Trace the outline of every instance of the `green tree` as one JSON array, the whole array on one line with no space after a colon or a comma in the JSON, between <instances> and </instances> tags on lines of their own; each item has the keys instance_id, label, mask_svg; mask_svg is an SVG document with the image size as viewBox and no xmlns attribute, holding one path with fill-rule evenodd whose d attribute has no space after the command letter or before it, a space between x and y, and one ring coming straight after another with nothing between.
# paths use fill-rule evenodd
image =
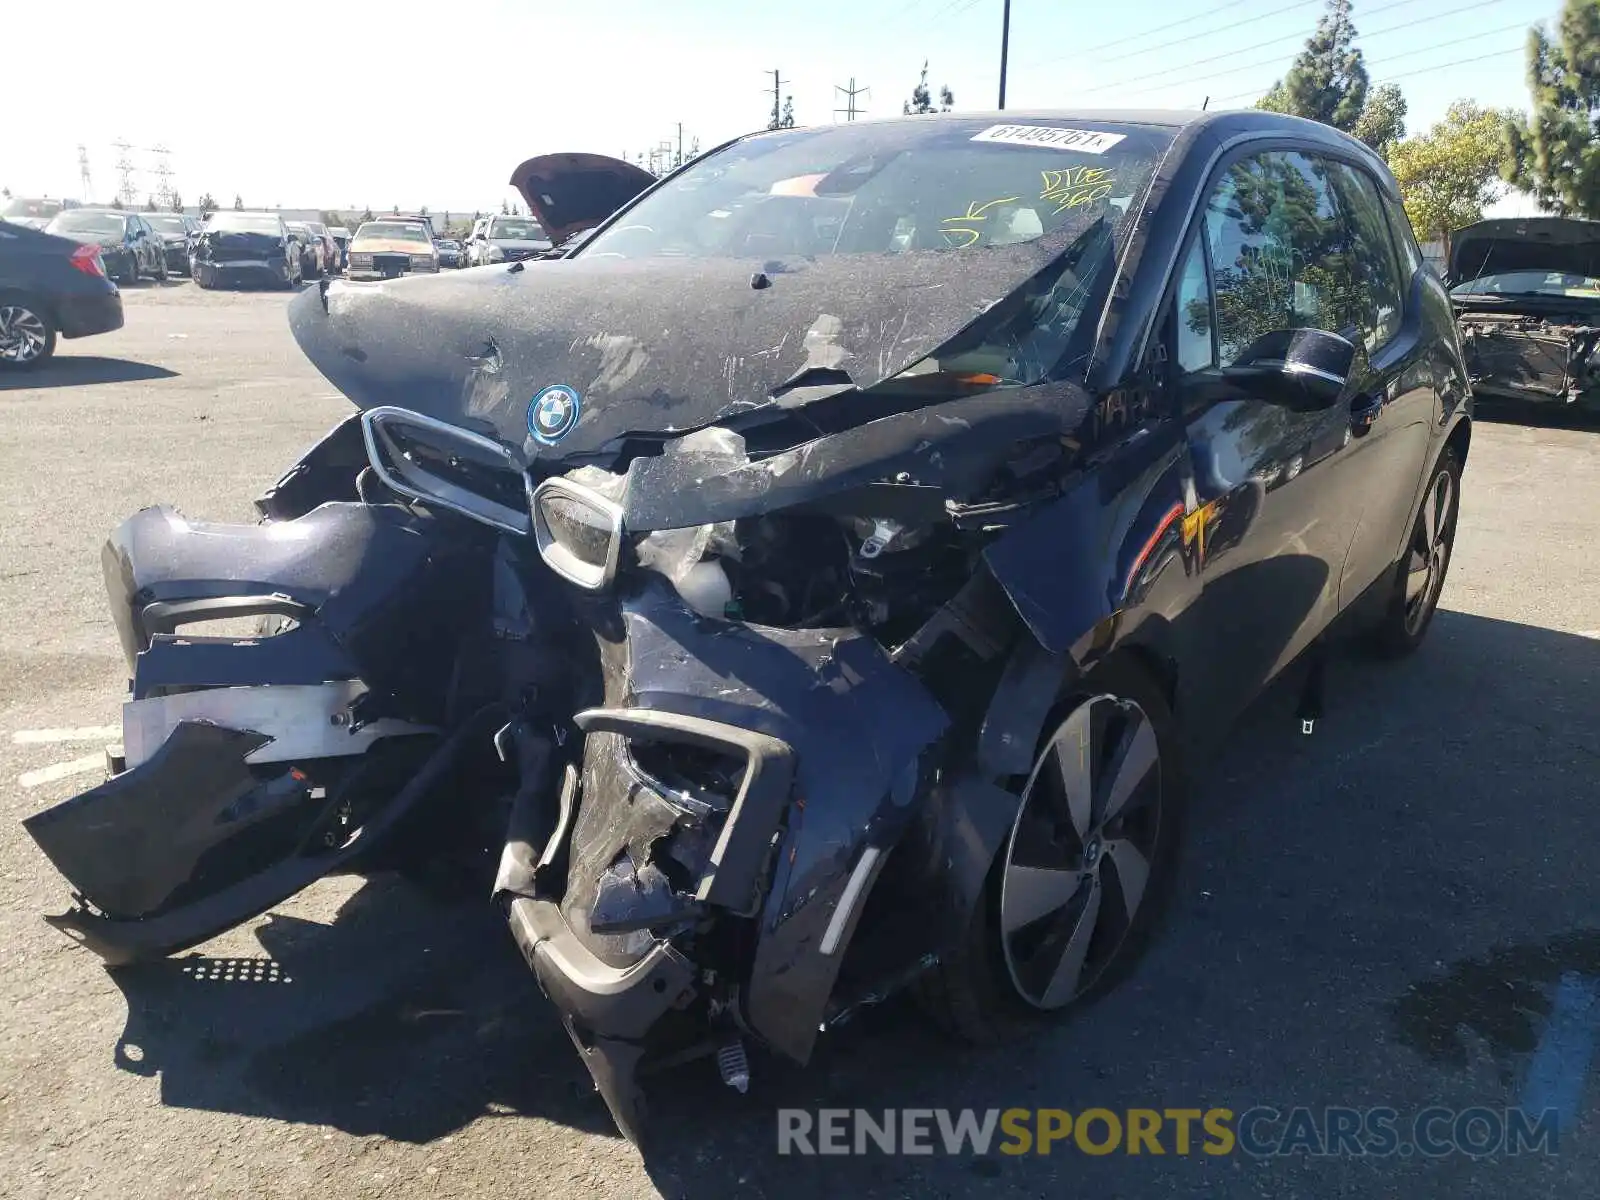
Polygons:
<instances>
[{"instance_id":1,"label":"green tree","mask_svg":"<svg viewBox=\"0 0 1600 1200\"><path fill-rule=\"evenodd\" d=\"M369 222L374 220L374 214L370 207L371 206L365 206L361 218L362 222Z\"/></svg>"},{"instance_id":2,"label":"green tree","mask_svg":"<svg viewBox=\"0 0 1600 1200\"><path fill-rule=\"evenodd\" d=\"M1392 149L1406 134L1405 118L1409 107L1397 84L1381 84L1369 91L1363 111L1352 129L1352 134L1386 158Z\"/></svg>"},{"instance_id":3,"label":"green tree","mask_svg":"<svg viewBox=\"0 0 1600 1200\"><path fill-rule=\"evenodd\" d=\"M934 104L931 91L927 83L928 63L926 59L921 70L919 82L914 89L910 100L903 104L903 114L908 115L921 115L941 111L950 111L955 103L953 93L948 86L941 86L938 107Z\"/></svg>"},{"instance_id":4,"label":"green tree","mask_svg":"<svg viewBox=\"0 0 1600 1200\"><path fill-rule=\"evenodd\" d=\"M1452 233L1483 218L1484 210L1502 194L1499 178L1507 156L1503 133L1513 114L1484 108L1469 100L1452 103L1445 117L1427 132L1398 143L1390 152L1389 163L1399 185L1409 219L1420 238L1442 240L1448 253Z\"/></svg>"},{"instance_id":5,"label":"green tree","mask_svg":"<svg viewBox=\"0 0 1600 1200\"><path fill-rule=\"evenodd\" d=\"M245 207L241 195L236 193L235 199L233 205L234 211L242 211Z\"/></svg>"},{"instance_id":6,"label":"green tree","mask_svg":"<svg viewBox=\"0 0 1600 1200\"><path fill-rule=\"evenodd\" d=\"M0 187L0 197L9 200L13 197L9 187Z\"/></svg>"},{"instance_id":7,"label":"green tree","mask_svg":"<svg viewBox=\"0 0 1600 1200\"><path fill-rule=\"evenodd\" d=\"M343 226L344 222L339 213L331 210L324 210L319 215L319 219L321 223L328 227Z\"/></svg>"},{"instance_id":8,"label":"green tree","mask_svg":"<svg viewBox=\"0 0 1600 1200\"><path fill-rule=\"evenodd\" d=\"M1559 42L1541 25L1530 30L1528 42L1528 80L1533 103L1532 114L1512 120L1506 127L1507 158L1503 166L1504 178L1531 192L1542 207L1563 215L1600 219L1600 0L1566 0L1558 25Z\"/></svg>"},{"instance_id":9,"label":"green tree","mask_svg":"<svg viewBox=\"0 0 1600 1200\"><path fill-rule=\"evenodd\" d=\"M1351 21L1350 0L1328 0L1328 7L1301 53L1295 58L1285 78L1277 82L1258 103L1258 108L1305 117L1352 133L1367 104L1370 81L1361 50L1354 45L1356 31Z\"/></svg>"},{"instance_id":10,"label":"green tree","mask_svg":"<svg viewBox=\"0 0 1600 1200\"><path fill-rule=\"evenodd\" d=\"M183 201L181 195L174 190L170 195L170 210L175 213L182 213L184 208Z\"/></svg>"},{"instance_id":11,"label":"green tree","mask_svg":"<svg viewBox=\"0 0 1600 1200\"><path fill-rule=\"evenodd\" d=\"M202 194L198 202L198 205L202 219L208 216L219 208L219 205L211 193L207 192Z\"/></svg>"},{"instance_id":12,"label":"green tree","mask_svg":"<svg viewBox=\"0 0 1600 1200\"><path fill-rule=\"evenodd\" d=\"M147 199L144 207L144 211L151 212L159 211L159 207L156 202L153 194L147 194Z\"/></svg>"}]
</instances>

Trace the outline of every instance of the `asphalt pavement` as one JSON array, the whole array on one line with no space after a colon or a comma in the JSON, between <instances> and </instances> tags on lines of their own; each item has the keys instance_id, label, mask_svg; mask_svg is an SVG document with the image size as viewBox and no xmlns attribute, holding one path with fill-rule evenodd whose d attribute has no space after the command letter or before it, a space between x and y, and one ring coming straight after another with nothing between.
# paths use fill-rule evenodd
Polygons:
<instances>
[{"instance_id":1,"label":"asphalt pavement","mask_svg":"<svg viewBox=\"0 0 1600 1200\"><path fill-rule=\"evenodd\" d=\"M1302 737L1287 686L1266 696L1196 783L1186 861L1166 933L1131 981L1088 1011L1025 1042L982 1052L944 1042L908 1004L890 1002L827 1037L806 1071L758 1059L749 1096L725 1090L704 1063L655 1081L653 1140L644 1155L620 1138L500 923L480 900L444 900L395 881L328 880L248 926L171 961L114 975L39 919L66 904L65 887L17 822L91 784L101 744L113 740L127 673L106 615L98 549L116 522L143 505L169 502L191 517L251 520L250 501L348 408L293 347L280 293L206 292L180 282L128 289L123 331L62 345L47 368L0 389L0 743L0 1196L173 1197L907 1196L1296 1197L1399 1195L1504 1200L1582 1195L1600 1173L1600 1087L1586 1084L1600 1013L1600 875L1596 874L1600 586L1591 555L1600 529L1600 425L1524 413L1484 413L1467 466L1459 538L1441 613L1422 652L1398 666L1342 657L1331 669L1326 719ZM1431 1106L1499 1111L1551 1099L1568 1110L1555 1153L1327 1155L1088 1154L1068 1144L1047 1155L779 1157L776 1109L1191 1109L1393 1108L1405 1120Z\"/></svg>"}]
</instances>

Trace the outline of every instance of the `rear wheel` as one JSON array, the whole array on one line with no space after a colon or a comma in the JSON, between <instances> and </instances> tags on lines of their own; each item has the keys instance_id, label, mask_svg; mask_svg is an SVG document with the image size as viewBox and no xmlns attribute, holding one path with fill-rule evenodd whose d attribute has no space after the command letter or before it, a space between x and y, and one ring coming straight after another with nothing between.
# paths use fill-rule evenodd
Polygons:
<instances>
[{"instance_id":1,"label":"rear wheel","mask_svg":"<svg viewBox=\"0 0 1600 1200\"><path fill-rule=\"evenodd\" d=\"M967 1040L987 1043L1083 1006L1115 985L1133 968L1149 941L1170 891L1181 827L1183 789L1172 719L1160 690L1143 670L1126 663L1104 667L1056 709L1030 775L1020 783L1021 800L1011 834L992 868L984 897L962 942L925 977L920 990L925 1003L940 1024Z\"/></svg>"},{"instance_id":2,"label":"rear wheel","mask_svg":"<svg viewBox=\"0 0 1600 1200\"><path fill-rule=\"evenodd\" d=\"M1389 605L1373 633L1373 644L1379 653L1388 657L1403 657L1419 648L1435 615L1452 554L1459 509L1461 466L1454 450L1446 447L1436 463L1406 549L1396 569Z\"/></svg>"},{"instance_id":3,"label":"rear wheel","mask_svg":"<svg viewBox=\"0 0 1600 1200\"><path fill-rule=\"evenodd\" d=\"M48 360L54 353L57 337L56 327L40 306L24 299L9 299L0 297L0 368L30 369Z\"/></svg>"}]
</instances>

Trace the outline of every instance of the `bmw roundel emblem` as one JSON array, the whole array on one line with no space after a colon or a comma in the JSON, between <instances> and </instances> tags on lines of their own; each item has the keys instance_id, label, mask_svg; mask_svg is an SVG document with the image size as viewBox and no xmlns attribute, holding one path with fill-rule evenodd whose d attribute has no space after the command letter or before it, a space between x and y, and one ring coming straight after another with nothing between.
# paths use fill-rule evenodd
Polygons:
<instances>
[{"instance_id":1,"label":"bmw roundel emblem","mask_svg":"<svg viewBox=\"0 0 1600 1200\"><path fill-rule=\"evenodd\" d=\"M531 435L541 443L554 444L566 436L577 424L581 410L581 399L576 390L564 383L545 387L539 391L530 403L528 411L528 425Z\"/></svg>"}]
</instances>

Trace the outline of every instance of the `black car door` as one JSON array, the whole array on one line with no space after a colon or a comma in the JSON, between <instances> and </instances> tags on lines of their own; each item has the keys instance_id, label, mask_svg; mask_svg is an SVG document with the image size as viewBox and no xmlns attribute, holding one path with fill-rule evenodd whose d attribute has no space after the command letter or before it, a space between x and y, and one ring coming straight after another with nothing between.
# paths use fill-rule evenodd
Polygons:
<instances>
[{"instance_id":1,"label":"black car door","mask_svg":"<svg viewBox=\"0 0 1600 1200\"><path fill-rule=\"evenodd\" d=\"M1352 406L1364 389L1359 377L1335 397L1319 400L1293 387L1274 389L1243 371L1259 345L1284 331L1315 329L1357 340L1348 311L1356 285L1345 259L1343 225L1325 161L1300 150L1242 150L1218 167L1203 197L1181 262L1168 325L1169 355L1187 435L1193 483L1184 528L1184 543L1202 578L1201 598L1187 619L1199 623L1203 635L1186 639L1204 647L1207 701L1201 724L1219 729L1235 717L1273 676L1310 643L1338 611L1340 574L1361 514L1360 480L1339 468L1354 438Z\"/></svg>"},{"instance_id":2,"label":"black car door","mask_svg":"<svg viewBox=\"0 0 1600 1200\"><path fill-rule=\"evenodd\" d=\"M1352 292L1350 305L1370 366L1356 401L1355 438L1339 467L1355 477L1351 487L1361 500L1360 518L1346 559L1340 584L1340 607L1349 605L1395 563L1406 534L1439 411L1433 375L1434 336L1422 310L1424 281L1420 269L1409 272L1388 222L1379 183L1367 169L1352 162L1329 162L1328 177L1346 227L1346 251L1351 273L1360 286Z\"/></svg>"},{"instance_id":3,"label":"black car door","mask_svg":"<svg viewBox=\"0 0 1600 1200\"><path fill-rule=\"evenodd\" d=\"M152 262L149 247L149 240L146 234L148 228L138 216L128 216L126 223L126 232L130 251L141 272L155 273L156 265Z\"/></svg>"}]
</instances>

